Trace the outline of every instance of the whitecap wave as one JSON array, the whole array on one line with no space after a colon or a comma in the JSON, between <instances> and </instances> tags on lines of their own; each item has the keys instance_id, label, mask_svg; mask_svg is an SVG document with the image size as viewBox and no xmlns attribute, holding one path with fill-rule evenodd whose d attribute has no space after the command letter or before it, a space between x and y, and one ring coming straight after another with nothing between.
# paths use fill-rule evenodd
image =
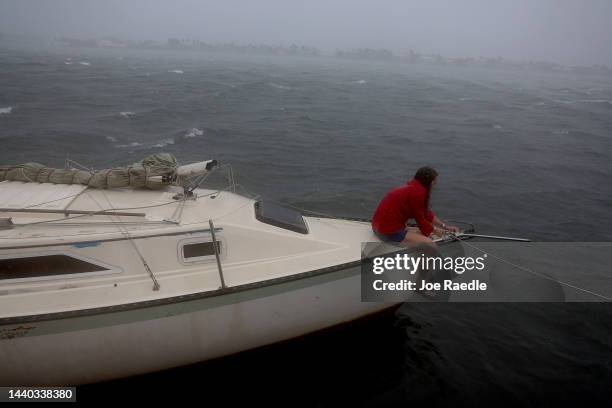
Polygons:
<instances>
[{"instance_id":1,"label":"whitecap wave","mask_svg":"<svg viewBox=\"0 0 612 408\"><path fill-rule=\"evenodd\" d=\"M274 88L287 90L291 89L291 87L283 85L276 83L272 82L268 84Z\"/></svg>"},{"instance_id":2,"label":"whitecap wave","mask_svg":"<svg viewBox=\"0 0 612 408\"><path fill-rule=\"evenodd\" d=\"M82 61L78 62L78 64L86 66L90 66L91 64L90 62L86 61Z\"/></svg>"},{"instance_id":3,"label":"whitecap wave","mask_svg":"<svg viewBox=\"0 0 612 408\"><path fill-rule=\"evenodd\" d=\"M612 102L611 100L601 99L581 99L576 101L576 102L581 103L587 103L606 104L612 104Z\"/></svg>"},{"instance_id":4,"label":"whitecap wave","mask_svg":"<svg viewBox=\"0 0 612 408\"><path fill-rule=\"evenodd\" d=\"M184 138L194 138L200 136L201 136L204 134L203 130L197 128L193 128L191 129L185 133Z\"/></svg>"},{"instance_id":5,"label":"whitecap wave","mask_svg":"<svg viewBox=\"0 0 612 408\"><path fill-rule=\"evenodd\" d=\"M584 103L605 104L612 104L612 100L602 99L579 99L577 100L553 100L554 102L559 103L567 104L580 103Z\"/></svg>"},{"instance_id":6,"label":"whitecap wave","mask_svg":"<svg viewBox=\"0 0 612 408\"><path fill-rule=\"evenodd\" d=\"M185 71L176 69L174 70L170 70L168 71L169 73L184 74L184 72Z\"/></svg>"},{"instance_id":7,"label":"whitecap wave","mask_svg":"<svg viewBox=\"0 0 612 408\"><path fill-rule=\"evenodd\" d=\"M360 84L366 84L367 82L366 80L362 79L360 80L353 81L353 83Z\"/></svg>"},{"instance_id":8,"label":"whitecap wave","mask_svg":"<svg viewBox=\"0 0 612 408\"><path fill-rule=\"evenodd\" d=\"M196 128L192 128L182 133L176 134L173 138L173 143L180 143L188 141L186 140L194 139L203 135L204 131L201 129Z\"/></svg>"},{"instance_id":9,"label":"whitecap wave","mask_svg":"<svg viewBox=\"0 0 612 408\"><path fill-rule=\"evenodd\" d=\"M130 118L134 116L135 116L135 112L127 111L123 111L125 112L120 112L119 115L120 116L124 118Z\"/></svg>"},{"instance_id":10,"label":"whitecap wave","mask_svg":"<svg viewBox=\"0 0 612 408\"><path fill-rule=\"evenodd\" d=\"M502 129L502 126L498 124L495 124L493 127L496 129Z\"/></svg>"},{"instance_id":11,"label":"whitecap wave","mask_svg":"<svg viewBox=\"0 0 612 408\"><path fill-rule=\"evenodd\" d=\"M462 97L458 99L461 101L470 101L473 99L470 97Z\"/></svg>"},{"instance_id":12,"label":"whitecap wave","mask_svg":"<svg viewBox=\"0 0 612 408\"><path fill-rule=\"evenodd\" d=\"M142 143L138 142L131 142L133 143L125 144L116 145L117 148L122 148L133 147L142 146Z\"/></svg>"},{"instance_id":13,"label":"whitecap wave","mask_svg":"<svg viewBox=\"0 0 612 408\"><path fill-rule=\"evenodd\" d=\"M9 106L9 107L0 108L0 114L10 114L12 112L13 108L14 107Z\"/></svg>"},{"instance_id":14,"label":"whitecap wave","mask_svg":"<svg viewBox=\"0 0 612 408\"><path fill-rule=\"evenodd\" d=\"M173 145L175 143L174 140L166 140L159 143L153 145L152 147L162 148L169 145Z\"/></svg>"},{"instance_id":15,"label":"whitecap wave","mask_svg":"<svg viewBox=\"0 0 612 408\"><path fill-rule=\"evenodd\" d=\"M105 139L110 142L117 142L117 139L115 137L111 136L105 136Z\"/></svg>"}]
</instances>

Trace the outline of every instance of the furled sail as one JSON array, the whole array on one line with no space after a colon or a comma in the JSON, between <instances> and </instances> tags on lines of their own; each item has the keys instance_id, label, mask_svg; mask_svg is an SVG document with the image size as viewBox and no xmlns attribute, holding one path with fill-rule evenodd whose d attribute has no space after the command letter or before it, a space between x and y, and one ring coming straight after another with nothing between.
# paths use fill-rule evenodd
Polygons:
<instances>
[{"instance_id":1,"label":"furled sail","mask_svg":"<svg viewBox=\"0 0 612 408\"><path fill-rule=\"evenodd\" d=\"M159 188L172 184L175 179L178 166L177 160L173 155L166 153L161 153L148 156L138 163L125 167L120 167L95 171L89 171L71 168L67 169L59 169L48 167L38 163L27 163L19 165L0 166L0 181L15 181L62 184L80 184L95 188L116 188L121 187L148 188L152 189Z\"/></svg>"}]
</instances>

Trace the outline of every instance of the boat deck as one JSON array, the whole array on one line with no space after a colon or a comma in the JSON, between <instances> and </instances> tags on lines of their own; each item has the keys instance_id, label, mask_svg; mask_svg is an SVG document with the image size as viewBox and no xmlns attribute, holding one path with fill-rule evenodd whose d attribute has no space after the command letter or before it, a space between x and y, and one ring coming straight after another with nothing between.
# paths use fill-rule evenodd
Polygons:
<instances>
[{"instance_id":1,"label":"boat deck","mask_svg":"<svg viewBox=\"0 0 612 408\"><path fill-rule=\"evenodd\" d=\"M376 240L367 222L311 217L303 217L309 233L303 234L261 222L255 218L254 200L230 192L198 189L196 200L175 200L176 188L155 191L125 189L97 190L70 187L63 192L57 186L36 183L2 182L0 186L0 199L4 203L3 217L10 217L14 227L0 230L0 262L18 258L56 255L69 256L100 267L100 271L89 273L64 273L39 277L0 280L0 317L64 311L131 303L220 290L222 285L214 253L187 260L183 249L186 245L211 242L209 219L213 221L217 238L221 244L220 260L225 283L228 288L292 276L360 261L362 242ZM86 212L115 211L137 213L133 215L87 214ZM20 196L23 203L20 207L17 199L8 200L19 188L26 189ZM152 274L160 285L159 290L153 290ZM54 212L28 212L29 209L58 211ZM152 272L143 265L143 258ZM69 211L85 212L76 215Z\"/></svg>"}]
</instances>

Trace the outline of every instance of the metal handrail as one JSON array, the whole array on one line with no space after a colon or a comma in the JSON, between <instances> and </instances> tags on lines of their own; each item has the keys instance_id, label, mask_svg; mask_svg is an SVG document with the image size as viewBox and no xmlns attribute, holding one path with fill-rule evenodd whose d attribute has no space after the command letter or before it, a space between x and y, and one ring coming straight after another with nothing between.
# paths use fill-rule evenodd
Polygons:
<instances>
[{"instance_id":1,"label":"metal handrail","mask_svg":"<svg viewBox=\"0 0 612 408\"><path fill-rule=\"evenodd\" d=\"M214 225L212 220L209 219L209 224L215 253L218 270L222 287L222 289L224 289L228 286L226 286L223 274L222 269L220 258L219 249L216 237Z\"/></svg>"},{"instance_id":2,"label":"metal handrail","mask_svg":"<svg viewBox=\"0 0 612 408\"><path fill-rule=\"evenodd\" d=\"M67 215L71 214L92 215L105 215L128 216L145 217L147 213L137 212L128 212L109 210L94 211L88 210L53 209L25 208L0 208L0 212L26 213L59 214L63 214Z\"/></svg>"}]
</instances>

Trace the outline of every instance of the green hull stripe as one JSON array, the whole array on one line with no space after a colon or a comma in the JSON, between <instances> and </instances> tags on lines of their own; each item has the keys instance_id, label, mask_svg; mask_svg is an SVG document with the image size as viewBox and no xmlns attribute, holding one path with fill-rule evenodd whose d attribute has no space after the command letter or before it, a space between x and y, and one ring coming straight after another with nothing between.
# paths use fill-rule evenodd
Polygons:
<instances>
[{"instance_id":1,"label":"green hull stripe","mask_svg":"<svg viewBox=\"0 0 612 408\"><path fill-rule=\"evenodd\" d=\"M220 295L184 301L120 311L34 322L27 322L8 325L0 326L0 339L7 339L28 336L35 336L90 329L170 317L224 306L272 296L285 292L289 292L354 276L360 273L359 267L351 266L332 273L325 273L306 278L293 280L282 283L257 287L253 289L237 291Z\"/></svg>"}]
</instances>

